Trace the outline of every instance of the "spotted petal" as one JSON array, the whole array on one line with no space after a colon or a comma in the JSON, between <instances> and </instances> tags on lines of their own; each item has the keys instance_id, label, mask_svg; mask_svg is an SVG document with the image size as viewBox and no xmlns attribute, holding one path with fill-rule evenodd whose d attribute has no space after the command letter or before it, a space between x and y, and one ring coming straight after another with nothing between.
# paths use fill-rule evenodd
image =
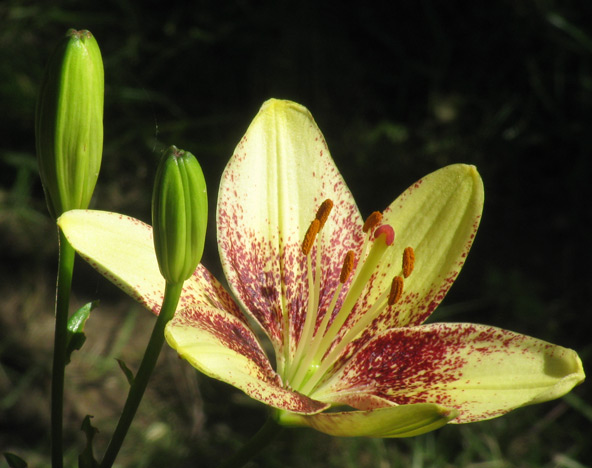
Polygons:
<instances>
[{"instance_id":1,"label":"spotted petal","mask_svg":"<svg viewBox=\"0 0 592 468\"><path fill-rule=\"evenodd\" d=\"M324 413L308 416L285 414L280 415L280 422L287 425L305 425L327 434L335 436L352 437L361 436L383 438L410 437L422 434L439 428L453 420L457 413L454 409L446 408L442 406L433 404L416 404L395 406L366 411L356 411L332 413Z\"/></svg>"},{"instance_id":2,"label":"spotted petal","mask_svg":"<svg viewBox=\"0 0 592 468\"><path fill-rule=\"evenodd\" d=\"M395 243L383 258L371 280L366 295L358 302L348 326L354 324L377 300L380 295L389 290L392 279L395 275L402 275L402 264L403 250L410 246L415 250L415 265L412 273L404 282L403 296L394 306L387 306L370 327L374 331L423 323L445 296L461 269L475 236L481 216L484 196L482 180L474 167L462 164L455 164L435 171L412 185L385 210L383 221L393 227L396 234ZM366 339L371 336L367 332Z\"/></svg>"},{"instance_id":3,"label":"spotted petal","mask_svg":"<svg viewBox=\"0 0 592 468\"><path fill-rule=\"evenodd\" d=\"M328 408L328 404L319 402L293 391L283 388L281 380L272 368L264 352L261 348L254 334L247 325L237 318L218 309L202 307L178 310L174 317L167 325L165 333L168 344L197 369L209 376L228 383L242 390L249 396L273 407L297 413L312 414Z\"/></svg>"},{"instance_id":4,"label":"spotted petal","mask_svg":"<svg viewBox=\"0 0 592 468\"><path fill-rule=\"evenodd\" d=\"M218 239L223 268L233 290L247 311L252 314L269 336L273 343L280 366L284 356L292 355L303 325L308 297L305 256L300 251L302 240L321 203L329 197L334 203L331 219L322 231L322 248L323 276L319 302L326 307L338 282L341 265L346 252L361 245L361 218L352 196L330 156L324 139L308 110L294 102L271 100L264 104L237 147L222 176L218 202ZM316 246L311 257L316 259Z\"/></svg>"},{"instance_id":5,"label":"spotted petal","mask_svg":"<svg viewBox=\"0 0 592 468\"><path fill-rule=\"evenodd\" d=\"M136 219L115 213L90 210L74 210L64 213L58 220L58 224L73 247L92 266L121 289L158 315L164 293L165 282L159 270L155 253L151 227ZM244 320L241 312L220 283L203 266L198 265L196 271L185 283L179 302L179 309L186 305L216 307Z\"/></svg>"},{"instance_id":6,"label":"spotted petal","mask_svg":"<svg viewBox=\"0 0 592 468\"><path fill-rule=\"evenodd\" d=\"M422 326L387 330L376 336L363 347L334 375L310 396L316 399L338 402L368 409L377 396L397 404L434 403L459 410L459 416L453 422L464 423L496 417L518 407L558 398L583 381L584 375L581 361L574 351L523 335L497 328L480 325L438 323Z\"/></svg>"}]
</instances>

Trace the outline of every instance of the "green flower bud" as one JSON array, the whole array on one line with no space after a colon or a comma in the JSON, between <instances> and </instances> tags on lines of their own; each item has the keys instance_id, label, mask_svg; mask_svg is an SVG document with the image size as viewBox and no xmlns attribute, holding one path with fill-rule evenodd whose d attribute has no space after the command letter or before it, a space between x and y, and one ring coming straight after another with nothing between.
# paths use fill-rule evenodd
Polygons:
<instances>
[{"instance_id":1,"label":"green flower bud","mask_svg":"<svg viewBox=\"0 0 592 468\"><path fill-rule=\"evenodd\" d=\"M46 68L37 104L35 129L37 154L40 174L50 214L56 218L69 209L87 208L96 184L101 162L103 143L103 122L104 76L102 58L97 42L90 32L85 30L79 31L71 29L57 47Z\"/></svg>"},{"instance_id":2,"label":"green flower bud","mask_svg":"<svg viewBox=\"0 0 592 468\"><path fill-rule=\"evenodd\" d=\"M165 153L158 167L154 187L152 202L152 218L155 250L161 273L167 282L172 283L183 282L192 275L201 259L204 246L207 222L207 193L205 180L200 166L196 158L190 153L171 146Z\"/></svg>"}]
</instances>

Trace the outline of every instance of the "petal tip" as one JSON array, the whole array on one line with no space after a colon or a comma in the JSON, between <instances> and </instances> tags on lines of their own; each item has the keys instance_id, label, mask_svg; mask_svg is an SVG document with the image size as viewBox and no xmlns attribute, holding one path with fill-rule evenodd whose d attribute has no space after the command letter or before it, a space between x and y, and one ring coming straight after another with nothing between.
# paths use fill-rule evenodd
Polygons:
<instances>
[{"instance_id":1,"label":"petal tip","mask_svg":"<svg viewBox=\"0 0 592 468\"><path fill-rule=\"evenodd\" d=\"M61 216L57 218L56 222L58 226L62 231L66 237L69 239L73 227L76 226L76 223L81 223L85 214L93 211L94 210L75 209L64 212Z\"/></svg>"},{"instance_id":2,"label":"petal tip","mask_svg":"<svg viewBox=\"0 0 592 468\"><path fill-rule=\"evenodd\" d=\"M65 212L57 218L57 223L60 228L65 225L67 225L69 221L71 221L72 218L75 213L83 210L70 210Z\"/></svg>"},{"instance_id":3,"label":"petal tip","mask_svg":"<svg viewBox=\"0 0 592 468\"><path fill-rule=\"evenodd\" d=\"M565 367L563 370L563 378L560 380L563 384L563 390L565 395L575 387L583 383L586 377L581 359L576 351L569 349L568 354L565 359Z\"/></svg>"},{"instance_id":4,"label":"petal tip","mask_svg":"<svg viewBox=\"0 0 592 468\"><path fill-rule=\"evenodd\" d=\"M270 98L262 104L259 113L284 113L289 110L293 110L304 113L308 115L309 113L307 108L295 102L288 100L274 98Z\"/></svg>"},{"instance_id":5,"label":"petal tip","mask_svg":"<svg viewBox=\"0 0 592 468\"><path fill-rule=\"evenodd\" d=\"M574 356L576 371L575 373L581 378L579 379L578 384L582 383L585 379L585 374L582 361L578 354L574 351L572 349L572 352Z\"/></svg>"}]
</instances>

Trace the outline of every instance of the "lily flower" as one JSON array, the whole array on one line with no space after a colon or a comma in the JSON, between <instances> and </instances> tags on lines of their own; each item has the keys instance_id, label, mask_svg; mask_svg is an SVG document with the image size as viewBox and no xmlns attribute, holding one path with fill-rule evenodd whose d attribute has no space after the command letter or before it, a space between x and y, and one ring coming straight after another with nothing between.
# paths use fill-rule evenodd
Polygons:
<instances>
[{"instance_id":1,"label":"lily flower","mask_svg":"<svg viewBox=\"0 0 592 468\"><path fill-rule=\"evenodd\" d=\"M269 100L262 107L238 145L221 178L217 211L217 230L220 255L226 278L237 302L201 264L185 285L176 314L166 328L166 342L199 371L237 387L249 396L275 408L279 424L308 426L325 433L340 436L407 437L434 430L448 423L466 423L500 416L518 407L559 398L585 379L581 361L574 351L530 337L490 326L461 323L424 323L444 297L463 266L482 216L483 184L474 166L458 164L445 167L416 182L388 207L363 219L349 190L330 155L323 136L306 108L289 101ZM157 314L165 286L155 259L151 228L135 219L112 213L76 210L64 214L58 222L73 247L100 272ZM266 351L252 326L253 321L266 335L272 347Z\"/></svg>"}]
</instances>

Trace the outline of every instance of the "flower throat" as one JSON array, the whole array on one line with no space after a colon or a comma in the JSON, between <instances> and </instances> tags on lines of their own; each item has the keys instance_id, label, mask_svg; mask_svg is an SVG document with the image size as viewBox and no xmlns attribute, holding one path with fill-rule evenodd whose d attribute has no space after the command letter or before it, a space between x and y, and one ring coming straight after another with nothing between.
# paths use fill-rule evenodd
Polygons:
<instances>
[{"instance_id":1,"label":"flower throat","mask_svg":"<svg viewBox=\"0 0 592 468\"><path fill-rule=\"evenodd\" d=\"M287 364L284 385L305 394L311 394L345 349L386 307L396 304L402 298L404 281L412 273L415 262L415 254L412 246L404 249L400 274L393 277L390 288L379 296L371 307L348 329L340 333L358 300L363 296L381 259L393 244L395 239L394 229L389 224L382 224L382 214L377 211L368 216L362 228L365 238L357 259L354 251L349 250L344 257L337 287L320 324L317 326L321 285L321 246L317 245L315 268L312 264L312 249L329 217L334 203L329 198L321 204L302 241L301 250L306 259L307 280L309 293L305 318L294 356ZM340 308L336 311L336 303L345 294ZM351 279L349 287L343 292L344 285Z\"/></svg>"}]
</instances>

